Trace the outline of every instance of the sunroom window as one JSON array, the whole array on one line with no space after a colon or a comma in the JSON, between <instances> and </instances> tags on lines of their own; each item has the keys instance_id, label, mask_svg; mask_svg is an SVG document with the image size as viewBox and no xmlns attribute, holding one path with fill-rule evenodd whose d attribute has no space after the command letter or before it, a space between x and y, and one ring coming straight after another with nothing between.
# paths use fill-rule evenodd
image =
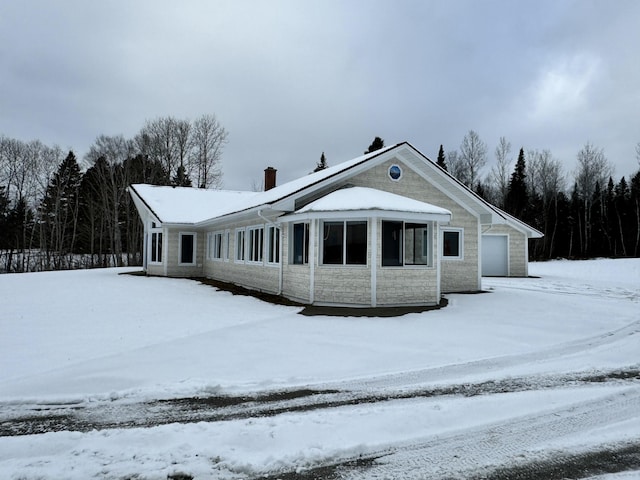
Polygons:
<instances>
[{"instance_id":1,"label":"sunroom window","mask_svg":"<svg viewBox=\"0 0 640 480\"><path fill-rule=\"evenodd\" d=\"M397 221L382 221L382 266L389 266L418 265L423 265L427 266L431 264L431 243L429 240L429 224L412 223Z\"/></svg>"},{"instance_id":2,"label":"sunroom window","mask_svg":"<svg viewBox=\"0 0 640 480\"><path fill-rule=\"evenodd\" d=\"M280 263L280 230L278 227L270 226L268 228L267 251L267 259L268 263Z\"/></svg>"},{"instance_id":3,"label":"sunroom window","mask_svg":"<svg viewBox=\"0 0 640 480\"><path fill-rule=\"evenodd\" d=\"M150 259L152 263L162 263L162 238L163 236L162 231L152 231L151 236L151 246Z\"/></svg>"},{"instance_id":4,"label":"sunroom window","mask_svg":"<svg viewBox=\"0 0 640 480\"><path fill-rule=\"evenodd\" d=\"M294 264L308 264L309 260L309 223L293 223L292 259Z\"/></svg>"},{"instance_id":5,"label":"sunroom window","mask_svg":"<svg viewBox=\"0 0 640 480\"><path fill-rule=\"evenodd\" d=\"M263 246L264 230L262 226L257 228L251 228L248 230L249 236L249 244L248 248L249 252L249 256L248 260L251 262L255 262L257 263L262 262L263 256Z\"/></svg>"},{"instance_id":6,"label":"sunroom window","mask_svg":"<svg viewBox=\"0 0 640 480\"><path fill-rule=\"evenodd\" d=\"M323 237L322 241L323 263L328 265L335 264L341 265L345 264L350 265L366 265L367 255L367 221L329 221L323 223Z\"/></svg>"}]
</instances>

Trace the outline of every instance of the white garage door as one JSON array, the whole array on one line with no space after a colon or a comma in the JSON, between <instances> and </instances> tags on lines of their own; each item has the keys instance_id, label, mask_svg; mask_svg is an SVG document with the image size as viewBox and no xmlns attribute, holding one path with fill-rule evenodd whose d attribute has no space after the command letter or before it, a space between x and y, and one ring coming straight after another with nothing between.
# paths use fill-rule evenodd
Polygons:
<instances>
[{"instance_id":1,"label":"white garage door","mask_svg":"<svg viewBox=\"0 0 640 480\"><path fill-rule=\"evenodd\" d=\"M482 235L482 276L508 276L508 235Z\"/></svg>"}]
</instances>

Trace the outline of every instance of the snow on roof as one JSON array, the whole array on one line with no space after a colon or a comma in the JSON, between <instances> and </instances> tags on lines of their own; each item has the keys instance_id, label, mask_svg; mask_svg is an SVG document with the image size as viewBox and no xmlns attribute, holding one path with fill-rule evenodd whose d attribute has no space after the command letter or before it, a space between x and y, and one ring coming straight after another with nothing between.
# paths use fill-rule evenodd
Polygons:
<instances>
[{"instance_id":1,"label":"snow on roof","mask_svg":"<svg viewBox=\"0 0 640 480\"><path fill-rule=\"evenodd\" d=\"M247 203L249 199L256 196L256 192L201 189L189 187L158 186L143 184L137 184L130 186L147 205L162 223L196 223L235 211L239 207Z\"/></svg>"},{"instance_id":2,"label":"snow on roof","mask_svg":"<svg viewBox=\"0 0 640 480\"><path fill-rule=\"evenodd\" d=\"M132 185L133 189L154 213L159 220L164 223L181 223L186 224L197 223L268 204L275 202L319 182L381 154L398 146L399 144L386 147L339 164L286 183L263 192L232 191L199 189L190 187L170 187L141 184Z\"/></svg>"},{"instance_id":3,"label":"snow on roof","mask_svg":"<svg viewBox=\"0 0 640 480\"><path fill-rule=\"evenodd\" d=\"M300 209L295 213L342 211L377 210L433 214L451 215L451 211L430 204L388 192L366 187L352 187L337 190L311 203Z\"/></svg>"}]
</instances>

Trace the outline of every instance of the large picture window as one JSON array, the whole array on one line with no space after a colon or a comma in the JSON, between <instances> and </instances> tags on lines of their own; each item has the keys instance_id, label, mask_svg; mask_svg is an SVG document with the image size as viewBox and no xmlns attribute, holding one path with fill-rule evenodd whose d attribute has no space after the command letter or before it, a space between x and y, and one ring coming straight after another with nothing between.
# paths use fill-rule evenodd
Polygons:
<instances>
[{"instance_id":1,"label":"large picture window","mask_svg":"<svg viewBox=\"0 0 640 480\"><path fill-rule=\"evenodd\" d=\"M186 233L180 232L179 237L179 264L184 265L191 265L195 264L196 238L195 233Z\"/></svg>"},{"instance_id":2,"label":"large picture window","mask_svg":"<svg viewBox=\"0 0 640 480\"><path fill-rule=\"evenodd\" d=\"M293 264L308 264L309 260L309 223L293 223L292 256Z\"/></svg>"},{"instance_id":3,"label":"large picture window","mask_svg":"<svg viewBox=\"0 0 640 480\"><path fill-rule=\"evenodd\" d=\"M426 265L431 265L431 243L429 240L429 224L412 223L397 221L382 221L382 266Z\"/></svg>"},{"instance_id":4,"label":"large picture window","mask_svg":"<svg viewBox=\"0 0 640 480\"><path fill-rule=\"evenodd\" d=\"M350 265L366 265L367 257L367 221L342 221L336 222L332 221L323 223L323 237L322 241L323 263L328 265L335 264L341 265L345 264Z\"/></svg>"},{"instance_id":5,"label":"large picture window","mask_svg":"<svg viewBox=\"0 0 640 480\"><path fill-rule=\"evenodd\" d=\"M444 258L451 259L459 259L463 258L462 251L462 230L458 229L454 230L443 230L443 250L442 254Z\"/></svg>"},{"instance_id":6,"label":"large picture window","mask_svg":"<svg viewBox=\"0 0 640 480\"><path fill-rule=\"evenodd\" d=\"M248 261L252 262L261 263L263 259L263 249L264 227L259 227L257 228L250 228L248 231L249 236L248 239Z\"/></svg>"}]
</instances>

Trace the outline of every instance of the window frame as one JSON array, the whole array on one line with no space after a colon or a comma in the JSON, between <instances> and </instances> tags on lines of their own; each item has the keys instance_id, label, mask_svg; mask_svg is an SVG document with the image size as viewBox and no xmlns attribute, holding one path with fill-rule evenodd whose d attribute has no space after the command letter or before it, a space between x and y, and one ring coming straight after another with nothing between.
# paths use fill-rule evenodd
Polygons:
<instances>
[{"instance_id":1,"label":"window frame","mask_svg":"<svg viewBox=\"0 0 640 480\"><path fill-rule=\"evenodd\" d=\"M251 226L246 228L246 247L245 258L247 264L263 264L264 254L264 225L260 225L258 226Z\"/></svg>"},{"instance_id":2,"label":"window frame","mask_svg":"<svg viewBox=\"0 0 640 480\"><path fill-rule=\"evenodd\" d=\"M381 220L381 253L382 251L381 266L384 268L434 268L433 241L433 235L434 223L431 221L424 222L387 219ZM412 245L414 245L413 256L415 260L415 244L415 232L423 228L413 228L407 229L407 225L419 227L424 227L423 234L423 240L427 239L422 245L423 253L422 257L427 258L426 263L407 263L407 246L408 242L407 235L407 230L414 230L414 235ZM397 256L392 257L397 259L398 263L385 263L389 257L385 257L385 224L389 225L395 224L396 228L393 230L401 232L400 238L396 240L398 249ZM398 231L399 224L401 227Z\"/></svg>"},{"instance_id":3,"label":"window frame","mask_svg":"<svg viewBox=\"0 0 640 480\"><path fill-rule=\"evenodd\" d=\"M149 264L156 265L161 265L163 262L163 228L155 226L155 222L153 222L150 230L149 243L149 256L148 258Z\"/></svg>"},{"instance_id":4,"label":"window frame","mask_svg":"<svg viewBox=\"0 0 640 480\"><path fill-rule=\"evenodd\" d=\"M441 254L441 258L445 260L464 260L464 228L459 228L447 227L442 229L442 237L441 241L442 245ZM458 233L458 255L445 255L445 249L446 244L445 242L445 233Z\"/></svg>"},{"instance_id":5,"label":"window frame","mask_svg":"<svg viewBox=\"0 0 640 480\"><path fill-rule=\"evenodd\" d=\"M290 258L289 263L292 265L309 265L309 259L310 227L309 220L302 222L296 222L291 224ZM296 262L296 226L302 225L302 243L301 262Z\"/></svg>"},{"instance_id":6,"label":"window frame","mask_svg":"<svg viewBox=\"0 0 640 480\"><path fill-rule=\"evenodd\" d=\"M272 224L267 227L267 232L265 244L266 246L266 254L265 258L267 265L280 265L280 255L281 233L281 228Z\"/></svg>"},{"instance_id":7,"label":"window frame","mask_svg":"<svg viewBox=\"0 0 640 480\"><path fill-rule=\"evenodd\" d=\"M178 266L193 266L197 264L197 232L178 232L179 237L178 246ZM188 236L192 237L192 250L191 252L192 258L191 262L183 262L183 238Z\"/></svg>"},{"instance_id":8,"label":"window frame","mask_svg":"<svg viewBox=\"0 0 640 480\"><path fill-rule=\"evenodd\" d=\"M234 260L235 263L245 263L246 255L246 228L239 228L235 230L235 237Z\"/></svg>"},{"instance_id":9,"label":"window frame","mask_svg":"<svg viewBox=\"0 0 640 480\"><path fill-rule=\"evenodd\" d=\"M367 219L347 219L343 220L322 220L320 230L322 235L320 245L320 265L325 266L337 266L360 267L366 267L368 264L368 258L369 228ZM325 243L327 240L325 228L328 224L337 224L341 225L341 261L329 263L325 262L326 247ZM349 262L349 241L350 227L359 226L365 226L365 233L364 246L365 250L363 263Z\"/></svg>"},{"instance_id":10,"label":"window frame","mask_svg":"<svg viewBox=\"0 0 640 480\"><path fill-rule=\"evenodd\" d=\"M224 236L224 231L215 231L209 233L207 258L213 261L223 261L225 253Z\"/></svg>"}]
</instances>

